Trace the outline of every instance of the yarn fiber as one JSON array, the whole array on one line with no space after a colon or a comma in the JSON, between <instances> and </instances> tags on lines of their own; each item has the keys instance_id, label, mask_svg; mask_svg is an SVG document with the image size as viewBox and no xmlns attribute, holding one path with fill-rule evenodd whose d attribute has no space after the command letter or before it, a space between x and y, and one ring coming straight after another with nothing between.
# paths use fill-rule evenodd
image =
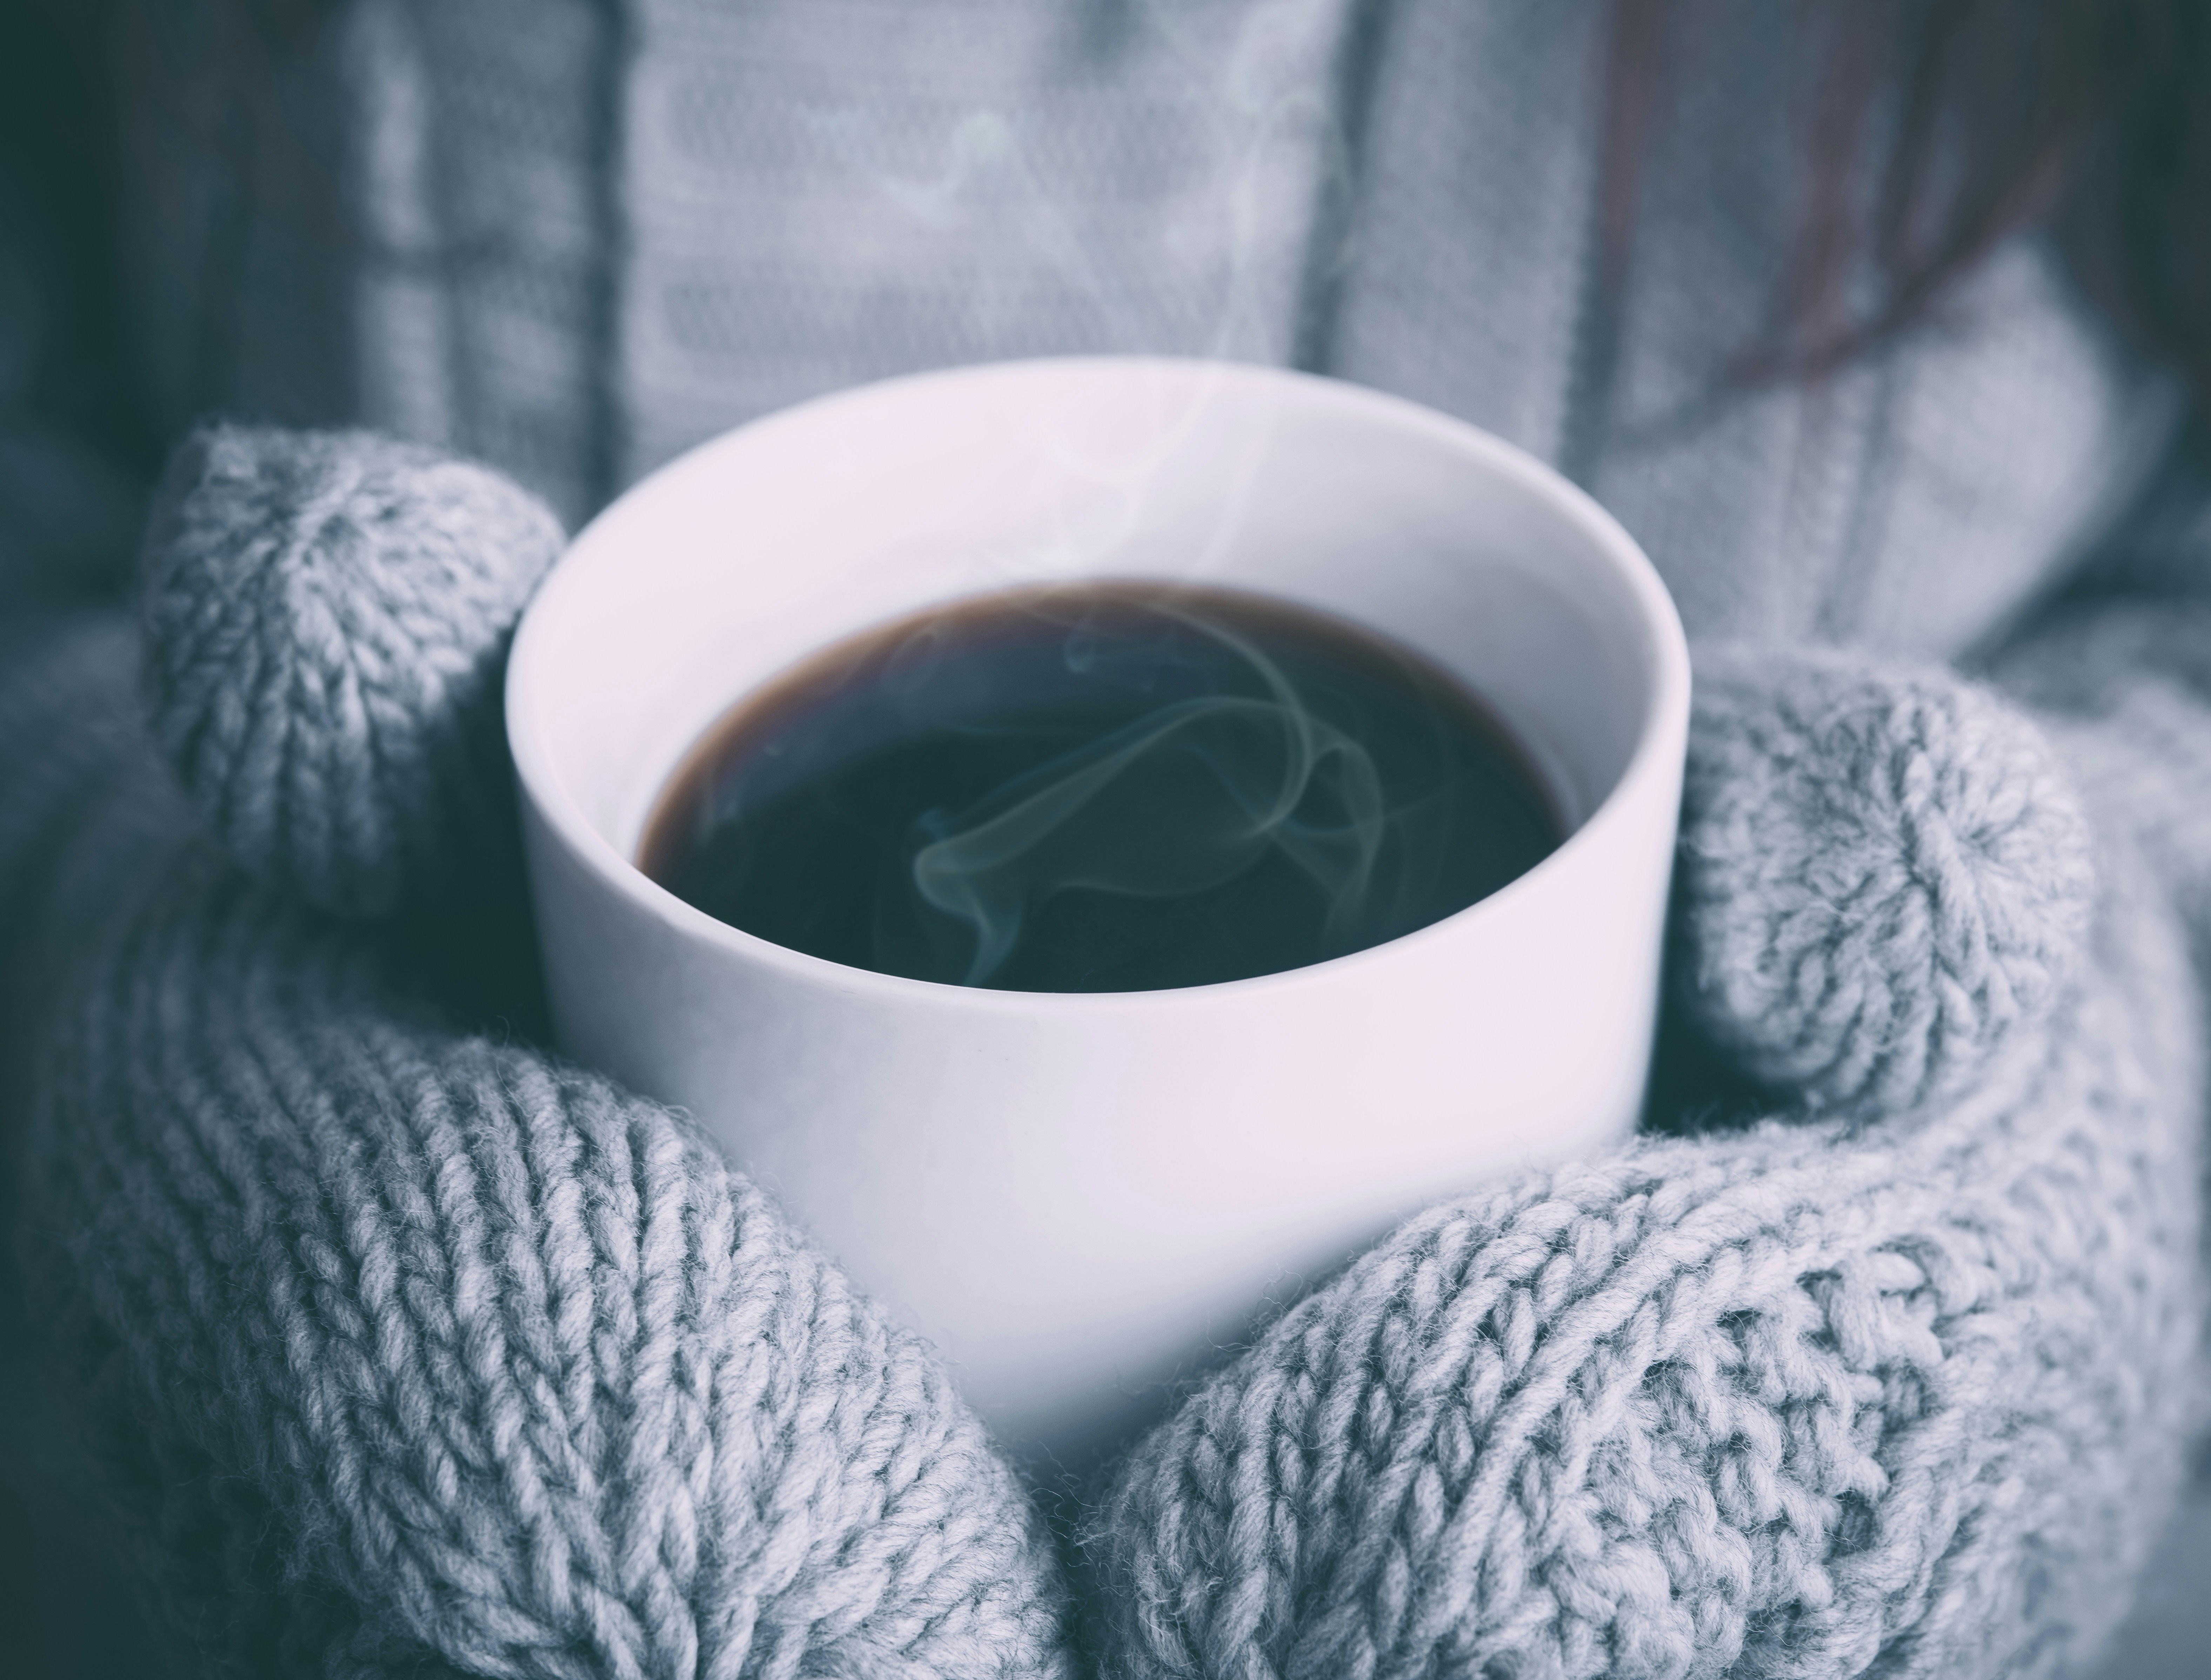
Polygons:
<instances>
[{"instance_id":1,"label":"yarn fiber","mask_svg":"<svg viewBox=\"0 0 2211 1680\"><path fill-rule=\"evenodd\" d=\"M1940 674L1779 651L1705 656L1683 846L1685 938L1703 1018L1772 1080L1797 1082L1795 1109L1737 1133L1658 1139L1429 1212L1286 1314L1131 1455L1092 1526L1118 1673L1135 1677L1689 1676L2064 1675L2093 1654L2181 1469L2202 1313L2196 1282L2202 1003L2157 867L2110 835L2101 887L2053 747L1996 696Z\"/></svg>"},{"instance_id":2,"label":"yarn fiber","mask_svg":"<svg viewBox=\"0 0 2211 1680\"><path fill-rule=\"evenodd\" d=\"M2211 704L2211 603L2178 600L2152 603L2116 602L2092 613L2067 617L2006 653L1998 667L2003 682L2053 717L2075 743L2078 778L2090 803L2134 833L2172 888L2197 941L2199 966L2211 971L2211 734L2202 725ZM2182 797L2160 797L2158 790L2178 787Z\"/></svg>"},{"instance_id":3,"label":"yarn fiber","mask_svg":"<svg viewBox=\"0 0 2211 1680\"><path fill-rule=\"evenodd\" d=\"M1136 1676L1527 1676L2062 1675L2093 1651L2144 1544L2141 1515L2170 1498L2194 1326L2185 1295L2098 1260L2188 1236L2194 1191L2148 1164L2166 1150L2186 1152L2185 1109L2128 1063L2156 1049L2129 1008L2172 1009L2167 966L2071 1018L2066 1045L2020 1070L2007 1097L2056 1086L2071 1100L1979 1105L1977 1116L1897 1145L1851 1145L1836 1122L1693 1145L1665 1142L1422 1216L1281 1322L1136 1453L1101 1515L1094 1541L1114 1592L1117 1673ZM2187 1080L2201 1070L2168 1062L2154 1077Z\"/></svg>"},{"instance_id":4,"label":"yarn fiber","mask_svg":"<svg viewBox=\"0 0 2211 1680\"><path fill-rule=\"evenodd\" d=\"M1685 837L1683 939L1701 1022L1766 1073L1777 1112L1748 1128L1645 1139L1429 1211L1258 1333L1118 1467L1087 1519L1103 1674L1208 1680L1416 1676L2057 1676L2097 1648L2178 1481L2200 1326L2202 1000L2186 959L2191 885L2210 879L2211 713L2196 702L2192 668L2059 670L2102 643L2049 639L2020 656L2066 697L2044 732L1995 693L1936 672L1798 653L1705 653ZM300 726L178 728L157 686L167 743L217 830L202 829L152 764L144 734L88 738L84 768L39 778L24 767L70 716L119 716L128 678L112 633L56 644L64 680L1 706L0 773L54 805L17 822L12 903L102 907L55 924L10 908L33 971L68 940L78 973L55 993L28 1161L27 1222L50 1365L197 1647L232 1672L370 1676L1071 1676L1077 1671L1051 1552L1027 1497L941 1364L869 1304L679 1116L519 1042L502 998L455 984L473 928L424 910L447 888L437 874L318 843L288 803L344 790L368 837L453 833L488 808L442 776L391 776L350 761L372 734L311 706ZM260 662L188 660L219 606L184 599L225 576L167 558L220 552L213 525L149 561L178 598L145 619L155 669L190 671L199 716L244 718L218 677L319 668L283 641L376 616L387 586L363 603L252 619ZM422 686L401 739L446 739L469 695L492 694L509 625L465 593L451 619L420 632L473 686ZM474 527L472 565L529 571L528 547ZM1797 940L1807 960L1744 976L1723 954ZM306 901L418 913L344 921ZM311 542L282 550L342 590ZM408 613L378 620L403 663Z\"/></svg>"},{"instance_id":5,"label":"yarn fiber","mask_svg":"<svg viewBox=\"0 0 2211 1680\"><path fill-rule=\"evenodd\" d=\"M578 518L653 466L733 425L866 379L1015 355L1220 354L1313 368L1469 419L1566 471L1651 554L1693 634L1954 659L2063 586L2164 444L2157 376L2082 311L2050 240L2011 240L1944 298L1939 318L1812 381L1732 378L1802 222L1802 8L1700 7L1698 60L1653 127L1621 266L1602 148L1606 6L1443 0L1112 4L348 0L266 30L244 0L211 0L117 39L112 112L128 282L94 327L161 433L205 408L386 428L494 462ZM1006 1561L1007 1599L976 1586L968 1647L892 1630L958 1569L915 1563L865 1613L872 1493L824 1494L856 1526L796 1522L781 1406L674 1432L696 1566L629 1500L624 1435L720 1354L704 1320L634 1335L712 1254L641 1211L714 1206L712 1157L648 1142L672 1125L531 1049L531 1015L454 978L479 945L454 908L513 886L505 813L464 803L497 782L434 773L457 697L410 674L493 662L484 621L426 585L370 611L415 556L374 524L320 535L287 523L345 464L281 492L203 499L202 579L229 578L232 541L280 558L153 625L191 655L161 733L194 791L173 790L132 709L124 627L0 622L41 650L0 666L0 927L19 1042L42 1048L39 1148L26 1166L62 1408L89 1427L193 1637L235 1671L414 1677L675 1666L869 1673L1029 1660L1025 1604L1051 1602L1049 1571ZM2202 1012L2171 964L2178 928L2211 944L2211 716L2182 631L2091 649L2115 608L2071 601L2046 638L2002 665L2091 821L2102 900L2084 936L1983 879L1974 849L1923 878L1874 854L1895 912L1941 928L1954 875L2034 923L1989 945L1984 976L2049 944L2048 983L1926 1011L1899 941L1834 909L1867 1008L1831 1015L1811 958L1754 1018L1758 986L1724 971L1687 993L1703 1031L1764 1067L1780 1125L1659 1141L1429 1214L1279 1320L1141 1450L1094 1518L1112 1673L1538 1676L1562 1671L2045 1674L2093 1649L2172 1477L2174 1372L2191 1339ZM1822 837L1899 837L1799 796L1856 797L1852 780L1763 713L1749 678L1735 709L1700 710L1695 750L1758 788L1679 921L1685 955L1747 947L1778 903L1823 903L1739 842L1822 864ZM1946 700L1947 679L1869 663L1869 740ZM351 640L288 641L330 577L378 665L357 681ZM486 1230L562 1284L528 1314L504 1302ZM433 1385L401 1357L412 1314L468 1330ZM584 1288L535 1236L578 1199L594 1261ZM21 402L93 412L43 356ZM648 1199L620 1163L675 1159L684 1187ZM1933 735L1931 797L1981 776L1953 756ZM2210 548L2199 533L2170 576L2200 591ZM27 507L0 485L0 572ZM306 178L257 142L300 132ZM452 667L409 650L444 635L464 620Z\"/></svg>"},{"instance_id":6,"label":"yarn fiber","mask_svg":"<svg viewBox=\"0 0 2211 1680\"><path fill-rule=\"evenodd\" d=\"M199 428L175 453L149 518L142 598L153 728L183 781L239 859L331 910L387 913L406 898L451 900L518 869L498 687L506 638L528 595L566 542L559 523L544 505L502 474L419 445L359 432L317 432L215 424Z\"/></svg>"},{"instance_id":7,"label":"yarn fiber","mask_svg":"<svg viewBox=\"0 0 2211 1680\"><path fill-rule=\"evenodd\" d=\"M499 673L513 620L557 534L518 491L425 452L318 436L225 432L196 438L173 482L230 488L176 497L149 540L145 639L158 728L130 728L132 638L102 623L56 639L7 702L8 878L28 972L64 959L76 972L47 1018L23 1223L54 1372L190 1647L225 1674L587 1677L1057 1677L1067 1674L1059 1583L1041 1522L932 1351L863 1297L680 1116L512 1042L512 1000L470 989L483 922L437 909L455 883L406 849L441 835L491 858L512 817L464 784L463 735L498 722ZM418 637L427 676L382 686L373 716L344 637L366 623L383 669L410 668ZM337 797L354 829L299 820L298 801ZM330 903L415 913L373 924L333 917L302 897ZM328 493L311 517L275 486L304 480ZM154 758L157 735L199 801L181 798Z\"/></svg>"},{"instance_id":8,"label":"yarn fiber","mask_svg":"<svg viewBox=\"0 0 2211 1680\"><path fill-rule=\"evenodd\" d=\"M1050 1549L1021 1490L930 1350L863 1298L679 1117L534 1053L445 1030L375 946L247 881L202 843L182 843L162 866L167 891L124 930L57 1035L42 1096L34 1232L50 1334L141 1537L154 1544L186 1637L229 1673L585 1677L1053 1676L1066 1674Z\"/></svg>"},{"instance_id":9,"label":"yarn fiber","mask_svg":"<svg viewBox=\"0 0 2211 1680\"><path fill-rule=\"evenodd\" d=\"M2006 1036L2037 1022L2071 971L2089 918L2094 885L2088 825L2056 756L2029 720L1988 691L1938 673L1878 667L1838 656L1734 647L1700 653L1695 703L1699 718L1684 789L1687 838L1680 853L1687 1003L1699 1023L1753 1077L1821 1106L1889 1113L1964 1091Z\"/></svg>"}]
</instances>

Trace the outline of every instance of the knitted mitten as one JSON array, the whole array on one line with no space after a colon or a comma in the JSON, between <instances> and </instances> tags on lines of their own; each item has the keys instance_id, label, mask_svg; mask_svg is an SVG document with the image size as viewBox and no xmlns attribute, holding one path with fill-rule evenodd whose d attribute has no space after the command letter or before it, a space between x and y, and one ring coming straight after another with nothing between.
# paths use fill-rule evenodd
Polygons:
<instances>
[{"instance_id":1,"label":"knitted mitten","mask_svg":"<svg viewBox=\"0 0 2211 1680\"><path fill-rule=\"evenodd\" d=\"M498 667L516 613L560 540L544 511L490 473L374 439L213 431L186 449L155 517L144 607L152 722L205 826L151 762L106 630L56 637L13 696L4 750L10 809L45 811L0 861L14 903L70 902L22 933L29 963L76 962L45 1028L25 1211L35 1303L49 1321L54 1371L200 1649L230 1673L326 1675L1014 1677L1066 1672L1051 1551L1029 1503L930 1350L865 1300L678 1115L507 1040L533 1003L469 948L519 897L498 732Z\"/></svg>"},{"instance_id":2,"label":"knitted mitten","mask_svg":"<svg viewBox=\"0 0 2211 1680\"><path fill-rule=\"evenodd\" d=\"M494 732L498 654L544 529L489 476L365 440L220 433L171 482L148 586L155 728L239 869L193 825L120 722L88 734L36 717L120 711L100 630L0 739L9 785L55 789L0 868L17 902L77 905L21 924L25 950L89 952L51 1030L30 1200L59 1380L140 1509L203 1642L260 1668L388 1673L1028 1673L1065 1666L1048 1569L1026 1507L924 1350L887 1328L672 1115L461 1022L533 1019L527 989L478 964L455 905L519 903L480 757ZM1092 1525L1114 1675L2043 1673L2073 1659L2112 1621L2176 1468L2193 1341L2197 1019L2171 897L2211 879L2211 846L2172 813L2211 758L2211 712L2177 686L2160 716L2196 756L2110 746L2135 715L2082 676L2099 656L2054 646L2039 665L2087 715L2053 739L2099 776L2093 835L2047 739L1990 691L1829 656L1704 656L1682 862L1683 998L1703 1029L1773 1093L1773 1121L1660 1138L1431 1212L1288 1312L1131 1455ZM60 740L89 768L34 770Z\"/></svg>"},{"instance_id":3,"label":"knitted mitten","mask_svg":"<svg viewBox=\"0 0 2211 1680\"><path fill-rule=\"evenodd\" d=\"M1610 1157L1533 1175L1417 1218L1283 1316L1142 1444L1119 1472L1091 1538L1110 1596L1115 1674L1140 1677L2056 1675L2073 1671L2127 1609L2133 1576L2179 1484L2197 1337L2202 1012L2173 901L2211 902L2211 620L2176 632L2169 612L2154 647L2140 623L2022 650L2006 677L2075 712L2045 736L2002 698L1938 672L1884 670L1838 656L1706 650L1700 657L1680 875L1685 1006L1775 1093L1776 1117L1742 1129L1643 1138ZM2092 837L2068 776L2091 790Z\"/></svg>"}]
</instances>

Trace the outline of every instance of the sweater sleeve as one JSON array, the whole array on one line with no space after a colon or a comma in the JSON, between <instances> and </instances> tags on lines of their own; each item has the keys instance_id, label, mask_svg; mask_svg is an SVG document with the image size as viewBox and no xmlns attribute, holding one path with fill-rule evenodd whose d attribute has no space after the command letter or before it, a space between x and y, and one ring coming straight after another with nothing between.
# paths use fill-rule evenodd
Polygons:
<instances>
[{"instance_id":1,"label":"sweater sleeve","mask_svg":"<svg viewBox=\"0 0 2211 1680\"><path fill-rule=\"evenodd\" d=\"M2041 716L2067 758L2087 806L2139 843L2142 859L2175 899L2199 944L2199 958L2211 955L2211 530L2206 530L2196 590L2156 595L2086 600L2071 605L1999 657L1993 672L2000 684Z\"/></svg>"}]
</instances>

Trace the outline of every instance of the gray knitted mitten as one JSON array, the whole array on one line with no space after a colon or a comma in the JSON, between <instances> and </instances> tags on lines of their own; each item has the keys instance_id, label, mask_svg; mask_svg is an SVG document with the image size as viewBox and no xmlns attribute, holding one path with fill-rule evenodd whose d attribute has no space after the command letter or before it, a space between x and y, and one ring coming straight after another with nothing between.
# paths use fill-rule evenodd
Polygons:
<instances>
[{"instance_id":1,"label":"gray knitted mitten","mask_svg":"<svg viewBox=\"0 0 2211 1680\"><path fill-rule=\"evenodd\" d=\"M2052 742L1997 695L1938 672L1884 670L1838 656L1708 650L1701 656L1680 871L1684 1000L1711 1036L1776 1088L1780 1116L1743 1129L1645 1138L1611 1157L1536 1175L1419 1218L1281 1319L1133 1454L1094 1523L1121 1673L1131 1676L2024 1676L2072 1673L2123 1613L2143 1552L2181 1482L2198 1341L2202 1013L2175 899L2203 904L2211 875L2211 619L2198 616L2193 671L2063 637L2019 653L2008 676L2104 700L2107 723L2059 722ZM2163 735L2113 740L2113 722L2151 715ZM2069 789L2069 770L2095 789L2093 833Z\"/></svg>"},{"instance_id":2,"label":"gray knitted mitten","mask_svg":"<svg viewBox=\"0 0 2211 1680\"><path fill-rule=\"evenodd\" d=\"M117 792L50 801L55 821L110 831L132 802L136 845L82 846L49 848L82 915L54 929L49 953L82 946L100 900L115 912L49 1029L28 1176L33 1290L52 1328L55 1370L197 1646L227 1673L325 1675L1009 1677L1064 1673L1059 1593L1040 1520L928 1347L885 1320L678 1115L510 1042L501 1018L530 1018L528 995L488 990L469 950L488 921L455 911L458 890L518 909L502 809L506 777L480 751L496 734L500 656L521 601L559 544L548 516L494 474L373 439L215 431L189 446L155 520L145 601L154 730L229 855L209 839L121 728L96 732L133 766L48 777ZM112 666L51 655L45 724L19 717L9 757L37 762L63 716L119 708ZM328 910L413 912L349 924Z\"/></svg>"},{"instance_id":3,"label":"gray knitted mitten","mask_svg":"<svg viewBox=\"0 0 2211 1680\"><path fill-rule=\"evenodd\" d=\"M370 440L229 432L205 438L168 487L147 585L155 728L228 856L185 811L125 724L106 630L54 642L39 681L0 697L0 771L45 814L0 825L0 876L12 903L74 905L18 922L19 950L77 958L50 1032L28 1205L55 1367L205 1647L250 1671L534 1675L1055 1675L1070 1667L1047 1554L1027 1503L927 1350L886 1325L675 1117L510 1042L497 1023L535 1020L526 986L464 958L483 935L455 905L519 905L487 762L505 634L551 542L544 522L491 475ZM1318 1676L2056 1673L2111 1624L2177 1469L2196 1334L2198 1010L2173 896L2211 903L2211 837L2184 814L2211 789L2211 712L2178 643L2114 675L2100 643L2073 637L2020 658L2073 716L2047 738L2002 699L1941 674L1754 650L1703 656L1681 881L1684 997L1705 1032L1766 1085L1783 1120L1663 1137L1432 1211L1287 1313L1130 1456L1090 1525L1114 1675ZM2067 772L2095 780L2091 831Z\"/></svg>"}]
</instances>

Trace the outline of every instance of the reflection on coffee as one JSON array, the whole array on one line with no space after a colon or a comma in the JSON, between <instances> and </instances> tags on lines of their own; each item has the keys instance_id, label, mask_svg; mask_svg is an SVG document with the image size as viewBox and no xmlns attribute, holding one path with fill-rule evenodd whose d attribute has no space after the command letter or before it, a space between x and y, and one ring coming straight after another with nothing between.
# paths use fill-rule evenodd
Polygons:
<instances>
[{"instance_id":1,"label":"reflection on coffee","mask_svg":"<svg viewBox=\"0 0 2211 1680\"><path fill-rule=\"evenodd\" d=\"M1011 591L942 607L844 641L738 704L708 731L662 794L639 853L645 873L706 913L774 943L856 967L929 981L1025 991L1136 991L1227 982L1301 966L1396 938L1472 904L1541 861L1560 841L1559 820L1515 746L1474 697L1422 657L1343 620L1243 592L1132 582Z\"/></svg>"}]
</instances>

